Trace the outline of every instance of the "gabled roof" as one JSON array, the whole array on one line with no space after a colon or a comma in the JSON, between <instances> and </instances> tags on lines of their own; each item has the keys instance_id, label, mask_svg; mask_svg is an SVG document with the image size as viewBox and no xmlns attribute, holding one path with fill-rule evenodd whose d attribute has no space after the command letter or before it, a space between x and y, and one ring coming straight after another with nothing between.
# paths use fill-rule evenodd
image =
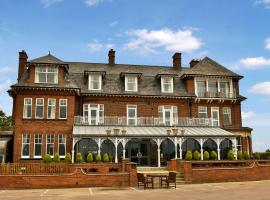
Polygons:
<instances>
[{"instance_id":1,"label":"gabled roof","mask_svg":"<svg viewBox=\"0 0 270 200\"><path fill-rule=\"evenodd\" d=\"M28 61L30 63L39 63L54 64L63 64L65 63L61 60L57 58L49 53L48 55L44 56Z\"/></svg>"},{"instance_id":2,"label":"gabled roof","mask_svg":"<svg viewBox=\"0 0 270 200\"><path fill-rule=\"evenodd\" d=\"M239 79L243 78L243 76L237 74L226 68L215 61L209 58L210 57L206 57L203 59L193 67L183 73L182 77L195 76L214 76L231 77Z\"/></svg>"}]
</instances>

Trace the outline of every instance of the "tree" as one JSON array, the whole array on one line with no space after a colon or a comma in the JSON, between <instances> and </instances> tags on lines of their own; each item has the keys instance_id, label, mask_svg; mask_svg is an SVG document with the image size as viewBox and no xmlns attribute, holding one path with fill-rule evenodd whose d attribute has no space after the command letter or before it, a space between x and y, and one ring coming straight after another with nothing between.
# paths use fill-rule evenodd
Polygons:
<instances>
[{"instance_id":1,"label":"tree","mask_svg":"<svg viewBox=\"0 0 270 200\"><path fill-rule=\"evenodd\" d=\"M194 161L195 160L200 160L201 159L201 155L200 154L196 149L193 154Z\"/></svg>"},{"instance_id":2,"label":"tree","mask_svg":"<svg viewBox=\"0 0 270 200\"><path fill-rule=\"evenodd\" d=\"M218 158L216 151L212 150L214 151L211 151L211 160L217 160L217 156Z\"/></svg>"},{"instance_id":3,"label":"tree","mask_svg":"<svg viewBox=\"0 0 270 200\"><path fill-rule=\"evenodd\" d=\"M1 109L0 112L0 127L3 126L11 126L12 121L12 117L11 116L7 116Z\"/></svg>"},{"instance_id":4,"label":"tree","mask_svg":"<svg viewBox=\"0 0 270 200\"><path fill-rule=\"evenodd\" d=\"M192 152L191 151L187 151L185 158L187 160L192 160Z\"/></svg>"},{"instance_id":5,"label":"tree","mask_svg":"<svg viewBox=\"0 0 270 200\"><path fill-rule=\"evenodd\" d=\"M210 158L209 153L208 151L205 151L203 155L203 159L205 160L209 160L209 156Z\"/></svg>"},{"instance_id":6,"label":"tree","mask_svg":"<svg viewBox=\"0 0 270 200\"><path fill-rule=\"evenodd\" d=\"M270 152L270 149L267 149L266 152Z\"/></svg>"},{"instance_id":7,"label":"tree","mask_svg":"<svg viewBox=\"0 0 270 200\"><path fill-rule=\"evenodd\" d=\"M234 160L234 152L231 150L230 149L227 156L228 160Z\"/></svg>"}]
</instances>

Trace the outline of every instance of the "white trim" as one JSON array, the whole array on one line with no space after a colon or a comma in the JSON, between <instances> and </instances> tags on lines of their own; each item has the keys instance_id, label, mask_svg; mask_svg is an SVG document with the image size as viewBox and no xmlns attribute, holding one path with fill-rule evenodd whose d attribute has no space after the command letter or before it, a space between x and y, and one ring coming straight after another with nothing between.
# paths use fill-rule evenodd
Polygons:
<instances>
[{"instance_id":1,"label":"white trim","mask_svg":"<svg viewBox=\"0 0 270 200\"><path fill-rule=\"evenodd\" d=\"M88 89L91 90L102 90L102 75L100 74L89 74L88 77ZM99 89L94 89L92 84L91 83L92 76L98 76L99 81L98 88Z\"/></svg>"},{"instance_id":2,"label":"white trim","mask_svg":"<svg viewBox=\"0 0 270 200\"><path fill-rule=\"evenodd\" d=\"M31 119L32 118L32 98L24 98L23 114L23 119ZM31 107L30 114L31 116L29 117L25 116L25 106L29 106L30 105ZM27 99L31 101L31 104L26 104L25 103L25 102Z\"/></svg>"},{"instance_id":3,"label":"white trim","mask_svg":"<svg viewBox=\"0 0 270 200\"><path fill-rule=\"evenodd\" d=\"M216 122L217 121L218 122L218 126L220 126L220 120L219 111L219 107L211 107L211 116L212 126L214 126L214 120ZM217 115L218 119L216 120L213 119L213 112L216 111L217 111Z\"/></svg>"},{"instance_id":4,"label":"white trim","mask_svg":"<svg viewBox=\"0 0 270 200\"><path fill-rule=\"evenodd\" d=\"M47 107L47 119L55 119L56 117L56 105L57 103L55 98L48 98ZM49 115L49 106L52 107L54 107L54 117L52 118L53 117L49 117L48 113ZM52 106L53 105L49 105L49 101L52 100L54 101L54 105Z\"/></svg>"},{"instance_id":5,"label":"white trim","mask_svg":"<svg viewBox=\"0 0 270 200\"><path fill-rule=\"evenodd\" d=\"M58 149L59 157L61 158L65 158L66 152L66 142L67 144L66 139L67 139L66 134L59 134L58 137ZM65 148L65 155L60 155L59 148L60 150L59 146L60 148L60 144L64 144ZM65 143L61 143L59 142L60 140L59 141L60 135L62 135L63 139L64 137Z\"/></svg>"},{"instance_id":6,"label":"white trim","mask_svg":"<svg viewBox=\"0 0 270 200\"><path fill-rule=\"evenodd\" d=\"M52 157L52 159L55 153L54 143L55 141L55 135L53 134L46 134L46 154L48 154L47 149L48 151L47 146L49 144L54 144L53 145L53 155L49 155ZM51 139L52 137L50 137L50 143L48 143L47 138L48 140L48 136L53 136L53 142L51 143Z\"/></svg>"},{"instance_id":7,"label":"white trim","mask_svg":"<svg viewBox=\"0 0 270 200\"><path fill-rule=\"evenodd\" d=\"M67 99L59 99L59 119L67 119L68 111L68 103ZM66 117L64 118L61 117L60 113L61 107L66 107ZM61 101L63 100L66 101L66 105L61 105Z\"/></svg>"},{"instance_id":8,"label":"white trim","mask_svg":"<svg viewBox=\"0 0 270 200\"><path fill-rule=\"evenodd\" d=\"M42 158L42 149L43 139L43 135L41 134L35 134L34 137L34 145L33 158L40 159L38 158ZM35 145L37 144L41 144L41 155L40 156L36 156L35 153ZM36 137L35 139L36 136L41 136L41 143L36 143L35 141Z\"/></svg>"},{"instance_id":9,"label":"white trim","mask_svg":"<svg viewBox=\"0 0 270 200\"><path fill-rule=\"evenodd\" d=\"M130 120L134 119L135 121L134 127L135 126L137 125L137 105L132 104L128 104L126 107L126 111L127 121L127 125L131 125L129 123L129 119L132 119ZM129 109L135 109L135 117L129 117Z\"/></svg>"},{"instance_id":10,"label":"white trim","mask_svg":"<svg viewBox=\"0 0 270 200\"><path fill-rule=\"evenodd\" d=\"M231 107L224 107L223 106L222 111L223 125L227 126L232 125L232 120ZM229 115L229 124L224 124L224 116L225 114ZM228 113L224 113L225 110L230 111Z\"/></svg>"},{"instance_id":11,"label":"white trim","mask_svg":"<svg viewBox=\"0 0 270 200\"><path fill-rule=\"evenodd\" d=\"M53 66L48 66L44 67L46 66L40 67L36 66L35 69L35 83L45 83L54 84L58 84L58 68ZM55 74L54 81L55 82L48 82L48 77L47 77L49 73L54 74ZM46 78L45 82L41 82L39 79L38 73L39 75L39 73L43 73L45 74L45 78ZM49 72L48 68L49 69L50 68L55 68L56 70L56 72ZM45 69L45 71L43 72L38 72L38 69Z\"/></svg>"},{"instance_id":12,"label":"white trim","mask_svg":"<svg viewBox=\"0 0 270 200\"><path fill-rule=\"evenodd\" d=\"M21 150L21 158L24 159L29 159L30 157L30 150L31 136L30 134L24 134L22 135ZM29 155L27 156L23 156L23 146L24 144L28 144L29 146ZM24 137L23 139L24 136L29 136L29 143L24 143L24 139L23 141Z\"/></svg>"},{"instance_id":13,"label":"white trim","mask_svg":"<svg viewBox=\"0 0 270 200\"><path fill-rule=\"evenodd\" d=\"M173 77L161 77L161 92L164 93L173 93L174 91ZM164 88L164 79L166 78L170 79L171 90L169 91L165 91Z\"/></svg>"},{"instance_id":14,"label":"white trim","mask_svg":"<svg viewBox=\"0 0 270 200\"><path fill-rule=\"evenodd\" d=\"M128 92L137 92L138 90L138 77L133 75L134 76L130 75L126 75L125 78L125 91ZM131 83L134 83L135 85L135 90L129 90L128 87L128 78L134 78L135 81Z\"/></svg>"},{"instance_id":15,"label":"white trim","mask_svg":"<svg viewBox=\"0 0 270 200\"><path fill-rule=\"evenodd\" d=\"M36 98L35 111L35 119L44 119L44 98ZM38 117L37 114L37 104L38 100L42 100L42 105L38 105L41 106L42 106L42 117Z\"/></svg>"}]
</instances>

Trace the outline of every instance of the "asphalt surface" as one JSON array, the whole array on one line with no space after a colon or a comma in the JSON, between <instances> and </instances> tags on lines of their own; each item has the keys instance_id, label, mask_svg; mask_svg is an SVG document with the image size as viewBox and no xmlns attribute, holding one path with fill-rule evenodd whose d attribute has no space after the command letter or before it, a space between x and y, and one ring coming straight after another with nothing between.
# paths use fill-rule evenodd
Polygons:
<instances>
[{"instance_id":1,"label":"asphalt surface","mask_svg":"<svg viewBox=\"0 0 270 200\"><path fill-rule=\"evenodd\" d=\"M115 188L116 187L106 188L76 188L54 189L36 189L14 190L6 190L0 189L0 200L30 200L34 199L55 200L64 200L74 199L79 200L90 199L97 200L101 199L120 200L126 200L149 199L162 200L175 199L179 200L183 199L188 200L229 200L270 200L270 180L268 181L240 182L222 183L200 184L190 184L178 186L175 190L174 188L168 189L149 189L145 190L142 188L139 189L135 187Z\"/></svg>"}]
</instances>

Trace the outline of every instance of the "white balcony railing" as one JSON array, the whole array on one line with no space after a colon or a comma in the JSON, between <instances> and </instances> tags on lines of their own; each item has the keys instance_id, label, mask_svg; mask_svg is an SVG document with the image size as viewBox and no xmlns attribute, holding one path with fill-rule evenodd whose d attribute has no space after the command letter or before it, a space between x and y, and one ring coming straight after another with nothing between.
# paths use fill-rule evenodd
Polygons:
<instances>
[{"instance_id":1,"label":"white balcony railing","mask_svg":"<svg viewBox=\"0 0 270 200\"><path fill-rule=\"evenodd\" d=\"M156 117L138 117L135 121L135 123L129 124L127 122L127 117L110 116L106 116L103 118L95 119L97 118L91 118L80 116L75 116L74 121L74 125L90 125L88 126L95 125L99 125L120 126L212 126L212 123L211 118L190 118L186 117L182 118L178 118L172 121L164 121L163 119Z\"/></svg>"},{"instance_id":2,"label":"white balcony railing","mask_svg":"<svg viewBox=\"0 0 270 200\"><path fill-rule=\"evenodd\" d=\"M232 93L217 92L203 91L198 91L197 94L198 97L201 98L236 98L236 91L235 91Z\"/></svg>"}]
</instances>

